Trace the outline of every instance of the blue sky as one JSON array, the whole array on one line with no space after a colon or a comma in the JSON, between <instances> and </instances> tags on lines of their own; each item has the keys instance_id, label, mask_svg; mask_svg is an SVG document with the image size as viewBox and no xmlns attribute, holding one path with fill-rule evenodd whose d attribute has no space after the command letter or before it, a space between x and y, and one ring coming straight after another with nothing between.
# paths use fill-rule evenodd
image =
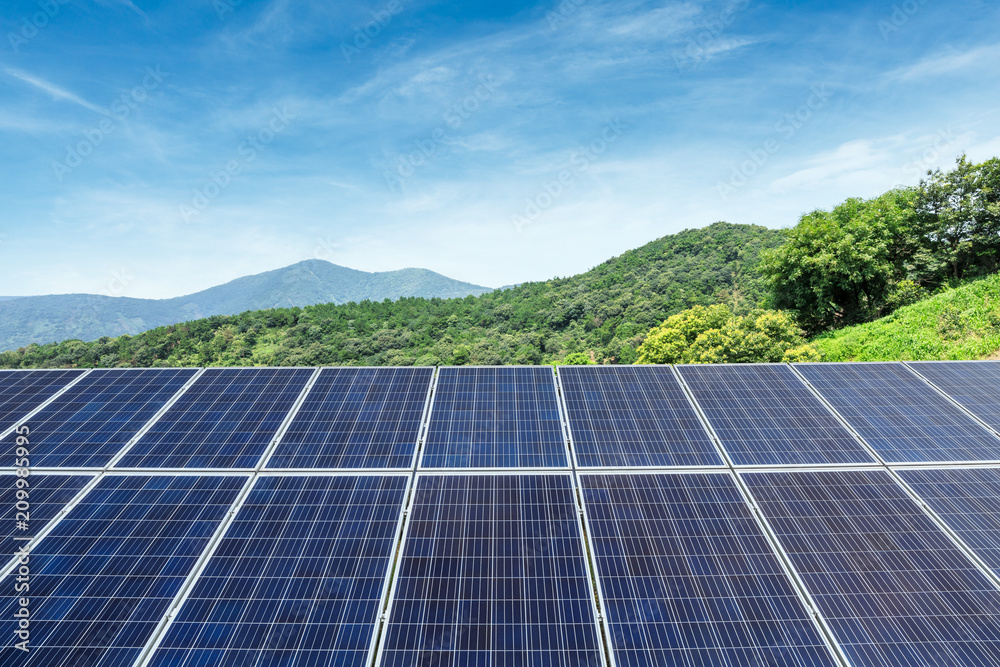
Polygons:
<instances>
[{"instance_id":1,"label":"blue sky","mask_svg":"<svg viewBox=\"0 0 1000 667\"><path fill-rule=\"evenodd\" d=\"M1000 154L1000 5L986 1L806 2L481 1L379 0L372 2L309 2L302 0L7 0L0 13L0 295L78 292L157 298L183 294L313 257L368 271L418 266L487 287L575 274L657 237L720 220L780 227L792 225L806 211L918 181L927 167L948 166L963 151L976 161Z\"/></svg>"}]
</instances>

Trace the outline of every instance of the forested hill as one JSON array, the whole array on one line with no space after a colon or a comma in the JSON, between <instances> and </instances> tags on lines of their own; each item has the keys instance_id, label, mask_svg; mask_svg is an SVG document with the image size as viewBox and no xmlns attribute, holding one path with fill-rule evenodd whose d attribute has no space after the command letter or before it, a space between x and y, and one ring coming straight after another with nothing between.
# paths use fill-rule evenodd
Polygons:
<instances>
[{"instance_id":1,"label":"forested hill","mask_svg":"<svg viewBox=\"0 0 1000 667\"><path fill-rule=\"evenodd\" d=\"M94 340L102 336L134 335L155 327L215 315L232 315L250 310L280 307L299 307L322 303L346 303L351 301L393 299L410 296L451 298L490 292L489 288L458 281L425 269L409 268L395 271L370 273L336 265L326 261L313 259L279 269L240 278L193 294L167 299L141 299L90 294L77 294L0 298L0 350L10 350L35 342L40 343L70 339Z\"/></svg>"},{"instance_id":2,"label":"forested hill","mask_svg":"<svg viewBox=\"0 0 1000 667\"><path fill-rule=\"evenodd\" d=\"M74 340L0 353L0 367L94 367L174 365L339 365L534 364L559 360L573 352L584 352L599 362L634 362L640 337L667 317L691 306L726 302L740 312L755 307L768 291L757 271L760 250L782 244L786 231L719 222L702 229L687 230L658 240L607 261L585 273L572 277L524 284L508 289L457 299L404 298L397 301L349 303L253 311L233 316L216 316L159 328L131 337L105 338L89 343Z\"/></svg>"}]
</instances>

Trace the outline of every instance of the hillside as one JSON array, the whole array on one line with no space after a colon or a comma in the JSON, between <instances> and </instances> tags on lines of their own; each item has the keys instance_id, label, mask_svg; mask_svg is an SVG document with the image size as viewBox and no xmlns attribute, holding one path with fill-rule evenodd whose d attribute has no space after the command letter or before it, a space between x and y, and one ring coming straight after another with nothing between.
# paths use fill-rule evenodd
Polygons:
<instances>
[{"instance_id":1,"label":"hillside","mask_svg":"<svg viewBox=\"0 0 1000 667\"><path fill-rule=\"evenodd\" d=\"M69 341L0 354L0 367L200 365L365 365L542 363L559 360L572 352L584 352L599 361L626 363L633 361L642 335L669 316L693 305L707 305L723 301L744 312L766 298L767 289L757 272L760 250L781 245L786 232L757 226L716 223L703 229L687 230L627 252L577 276L519 285L510 289L459 299L404 298L391 303L370 301L263 310L232 316L217 316L159 328L133 337L104 338L92 343Z\"/></svg>"},{"instance_id":2,"label":"hillside","mask_svg":"<svg viewBox=\"0 0 1000 667\"><path fill-rule=\"evenodd\" d=\"M25 297L0 297L0 350L11 350L35 342L41 343L71 339L90 341L105 336L132 335L160 326L216 315L229 315L268 308L299 307L322 303L344 303L418 296L448 298L487 293L491 289L454 280L428 270L411 268L396 271L371 273L351 269L320 260L308 260L284 268L241 278L189 295L160 300L78 294Z\"/></svg>"},{"instance_id":3,"label":"hillside","mask_svg":"<svg viewBox=\"0 0 1000 667\"><path fill-rule=\"evenodd\" d=\"M901 308L884 318L821 335L812 341L828 361L933 360L977 359L996 355L1000 350L1000 273L990 276L944 292L912 305Z\"/></svg>"}]
</instances>

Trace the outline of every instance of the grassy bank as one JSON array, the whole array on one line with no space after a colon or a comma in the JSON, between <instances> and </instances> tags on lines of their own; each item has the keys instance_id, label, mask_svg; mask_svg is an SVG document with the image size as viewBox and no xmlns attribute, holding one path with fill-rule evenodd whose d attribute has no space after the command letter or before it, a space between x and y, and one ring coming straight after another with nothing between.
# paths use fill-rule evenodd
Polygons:
<instances>
[{"instance_id":1,"label":"grassy bank","mask_svg":"<svg viewBox=\"0 0 1000 667\"><path fill-rule=\"evenodd\" d=\"M945 292L899 310L880 320L821 335L812 341L828 361L929 360L982 359L996 355L1000 349L1000 275L994 275Z\"/></svg>"}]
</instances>

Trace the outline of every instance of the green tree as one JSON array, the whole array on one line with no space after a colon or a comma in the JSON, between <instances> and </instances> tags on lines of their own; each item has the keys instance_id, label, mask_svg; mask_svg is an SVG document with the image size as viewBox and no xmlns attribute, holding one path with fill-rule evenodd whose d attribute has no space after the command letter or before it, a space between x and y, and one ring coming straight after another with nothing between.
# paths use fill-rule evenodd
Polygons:
<instances>
[{"instance_id":1,"label":"green tree","mask_svg":"<svg viewBox=\"0 0 1000 667\"><path fill-rule=\"evenodd\" d=\"M743 363L818 360L820 355L805 340L795 321L787 313L770 310L757 310L743 316L735 315L723 304L708 308L697 306L672 317L651 332L639 349L638 363Z\"/></svg>"},{"instance_id":2,"label":"green tree","mask_svg":"<svg viewBox=\"0 0 1000 667\"><path fill-rule=\"evenodd\" d=\"M970 163L964 154L957 159L955 168L944 173L939 169L928 173L929 178L921 182L919 206L928 227L928 238L939 261L947 266L948 276L956 284L968 274L983 275L996 272L1000 261L1000 160L995 158L978 165Z\"/></svg>"},{"instance_id":3,"label":"green tree","mask_svg":"<svg viewBox=\"0 0 1000 667\"><path fill-rule=\"evenodd\" d=\"M771 285L774 305L778 309L795 311L800 324L812 333L875 318L883 315L894 284L908 277L914 257L918 256L922 247L920 216L916 212L917 193L915 189L904 188L891 191L871 200L849 199L829 212L818 210L803 216L797 226L790 230L786 244L763 253L760 269Z\"/></svg>"},{"instance_id":4,"label":"green tree","mask_svg":"<svg viewBox=\"0 0 1000 667\"><path fill-rule=\"evenodd\" d=\"M590 358L589 354L581 352L575 352L567 355L560 363L563 365L589 365L594 363Z\"/></svg>"}]
</instances>

